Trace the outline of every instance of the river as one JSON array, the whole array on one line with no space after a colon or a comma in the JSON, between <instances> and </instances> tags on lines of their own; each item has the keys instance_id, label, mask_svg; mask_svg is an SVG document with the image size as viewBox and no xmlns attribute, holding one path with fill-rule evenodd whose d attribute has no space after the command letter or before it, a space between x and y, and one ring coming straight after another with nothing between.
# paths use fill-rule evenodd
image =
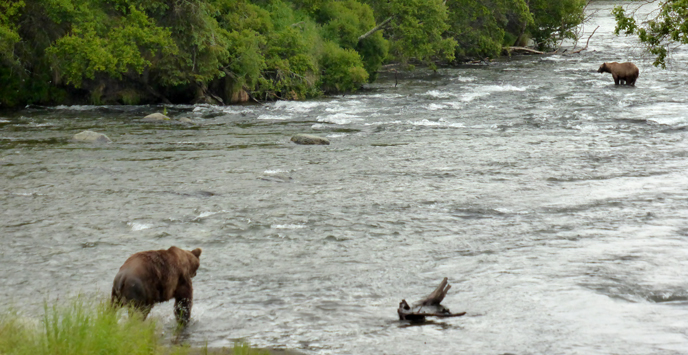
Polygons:
<instances>
[{"instance_id":1,"label":"river","mask_svg":"<svg viewBox=\"0 0 688 355\"><path fill-rule=\"evenodd\" d=\"M260 347L284 347L314 354L688 354L688 96L688 49L678 50L668 70L656 69L635 38L613 36L612 2L595 2L584 40L599 25L587 51L575 55L523 56L431 72L421 69L396 79L388 73L360 93L308 101L225 107L201 105L167 107L169 116L193 118L197 125L140 123L138 119L163 107L32 107L0 116L0 308L15 304L39 315L42 301L82 293L107 295L119 266L134 252L175 246L204 249L194 286L194 307L185 340L194 345L229 346L238 338ZM401 299L415 301L430 293L445 276L453 286L443 304L455 312L466 311L468 315L415 326L397 321L396 309ZM611 75L595 72L603 61L634 61L642 71L635 88L615 87ZM71 135L87 129L107 134L114 143L97 146L70 141ZM294 133L312 133L330 138L330 146L299 146L288 141ZM152 313L169 333L174 323L171 302L156 306Z\"/></svg>"}]
</instances>

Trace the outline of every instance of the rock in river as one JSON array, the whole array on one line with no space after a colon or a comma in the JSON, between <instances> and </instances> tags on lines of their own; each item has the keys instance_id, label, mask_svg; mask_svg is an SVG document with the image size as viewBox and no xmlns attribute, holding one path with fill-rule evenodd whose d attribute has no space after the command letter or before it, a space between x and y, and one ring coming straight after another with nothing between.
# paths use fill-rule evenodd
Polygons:
<instances>
[{"instance_id":1,"label":"rock in river","mask_svg":"<svg viewBox=\"0 0 688 355\"><path fill-rule=\"evenodd\" d=\"M171 119L170 118L160 113L154 113L144 117L142 120L145 121L168 121Z\"/></svg>"},{"instance_id":2,"label":"rock in river","mask_svg":"<svg viewBox=\"0 0 688 355\"><path fill-rule=\"evenodd\" d=\"M326 138L313 135L305 134L297 134L291 137L291 141L297 144L308 145L329 145L330 141Z\"/></svg>"},{"instance_id":3,"label":"rock in river","mask_svg":"<svg viewBox=\"0 0 688 355\"><path fill-rule=\"evenodd\" d=\"M99 133L87 130L76 134L73 136L73 140L78 141L84 142L99 143L111 143L112 141L106 135Z\"/></svg>"}]
</instances>

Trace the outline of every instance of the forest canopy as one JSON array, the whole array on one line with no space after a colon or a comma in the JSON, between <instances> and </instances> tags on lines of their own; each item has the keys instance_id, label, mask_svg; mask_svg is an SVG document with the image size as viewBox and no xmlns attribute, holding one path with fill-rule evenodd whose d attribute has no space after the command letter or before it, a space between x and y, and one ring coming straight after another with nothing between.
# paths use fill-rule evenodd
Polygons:
<instances>
[{"instance_id":1,"label":"forest canopy","mask_svg":"<svg viewBox=\"0 0 688 355\"><path fill-rule=\"evenodd\" d=\"M219 103L284 99L295 100L331 93L351 92L374 80L383 63L401 63L409 67L416 65L447 65L474 58L484 59L499 56L505 47L530 43L540 48L550 48L572 35L583 19L585 0L191 0L0 0L0 108L15 107L28 104L65 104Z\"/></svg>"}]
</instances>

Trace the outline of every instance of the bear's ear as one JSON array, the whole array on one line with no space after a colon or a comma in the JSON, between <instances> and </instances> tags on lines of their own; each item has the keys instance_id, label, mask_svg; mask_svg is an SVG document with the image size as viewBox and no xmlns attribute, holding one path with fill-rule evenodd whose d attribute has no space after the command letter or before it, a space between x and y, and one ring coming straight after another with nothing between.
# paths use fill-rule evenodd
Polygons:
<instances>
[{"instance_id":1,"label":"bear's ear","mask_svg":"<svg viewBox=\"0 0 688 355\"><path fill-rule=\"evenodd\" d=\"M201 248L197 248L190 252L192 253L192 254L198 258L200 257L202 250Z\"/></svg>"}]
</instances>

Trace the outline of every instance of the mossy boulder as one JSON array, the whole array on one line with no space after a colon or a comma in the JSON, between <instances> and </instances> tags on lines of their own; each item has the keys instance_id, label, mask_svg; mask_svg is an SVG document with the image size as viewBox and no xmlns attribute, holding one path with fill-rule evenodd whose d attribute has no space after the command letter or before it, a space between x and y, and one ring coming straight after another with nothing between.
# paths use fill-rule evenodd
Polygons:
<instances>
[{"instance_id":1,"label":"mossy boulder","mask_svg":"<svg viewBox=\"0 0 688 355\"><path fill-rule=\"evenodd\" d=\"M291 137L291 141L297 144L304 145L329 145L330 141L326 138L308 134L297 134Z\"/></svg>"},{"instance_id":2,"label":"mossy boulder","mask_svg":"<svg viewBox=\"0 0 688 355\"><path fill-rule=\"evenodd\" d=\"M170 119L169 117L163 114L159 113L154 113L144 117L142 120L148 122L167 121L171 120Z\"/></svg>"},{"instance_id":3,"label":"mossy boulder","mask_svg":"<svg viewBox=\"0 0 688 355\"><path fill-rule=\"evenodd\" d=\"M72 139L76 141L84 142L97 143L111 143L112 141L104 134L99 133L87 130L79 133L75 134Z\"/></svg>"}]
</instances>

